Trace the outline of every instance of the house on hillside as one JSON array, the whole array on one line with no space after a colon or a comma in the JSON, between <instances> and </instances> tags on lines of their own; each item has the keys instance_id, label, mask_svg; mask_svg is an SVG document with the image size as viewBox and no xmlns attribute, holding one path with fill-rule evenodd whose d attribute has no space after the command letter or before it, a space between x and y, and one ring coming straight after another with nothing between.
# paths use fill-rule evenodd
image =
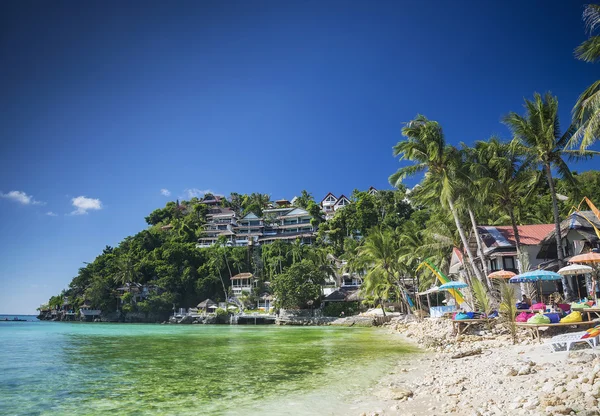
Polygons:
<instances>
[{"instance_id":1,"label":"house on hillside","mask_svg":"<svg viewBox=\"0 0 600 416\"><path fill-rule=\"evenodd\" d=\"M315 231L311 223L312 216L306 210L299 208L279 208L264 210L265 218L265 224L263 236L259 238L259 244L269 243L277 240L294 241L299 238L302 244L311 244L315 237Z\"/></svg>"},{"instance_id":2,"label":"house on hillside","mask_svg":"<svg viewBox=\"0 0 600 416\"><path fill-rule=\"evenodd\" d=\"M323 198L323 199L320 204L321 208L325 215L325 220L329 220L333 218L335 212L334 207L338 199L337 197L330 192Z\"/></svg>"},{"instance_id":3,"label":"house on hillside","mask_svg":"<svg viewBox=\"0 0 600 416\"><path fill-rule=\"evenodd\" d=\"M516 242L512 226L478 226L478 231L484 247L483 250L486 260L488 269L491 272L503 269L518 273L519 266L516 249ZM517 227L523 252L527 253L529 258L530 269L536 269L543 261L537 258L541 249L541 243L553 228L553 224L536 224L534 225L521 225ZM459 274L459 271L463 269L463 254L459 250L454 248L451 260L450 274ZM477 262L483 261L477 255L477 244L475 236L471 234L469 244L472 252L476 257Z\"/></svg>"},{"instance_id":4,"label":"house on hillside","mask_svg":"<svg viewBox=\"0 0 600 416\"><path fill-rule=\"evenodd\" d=\"M600 237L595 230L600 230L600 219L597 218L592 211L580 211L573 213L560 224L562 245L564 249L566 260L575 255L590 251L595 248L600 248ZM555 232L555 228L553 225L552 228L542 242L542 248L538 254L538 259L544 262L545 268L555 270L558 266L557 257L557 248Z\"/></svg>"},{"instance_id":5,"label":"house on hillside","mask_svg":"<svg viewBox=\"0 0 600 416\"><path fill-rule=\"evenodd\" d=\"M243 292L252 293L255 286L256 286L257 280L252 273L239 273L231 278L231 283L232 292L235 297L242 296Z\"/></svg>"},{"instance_id":6,"label":"house on hillside","mask_svg":"<svg viewBox=\"0 0 600 416\"><path fill-rule=\"evenodd\" d=\"M235 232L235 246L246 246L250 244L257 243L259 238L263 235L264 227L263 219L253 213L249 213L237 221L237 226L233 227L233 231Z\"/></svg>"},{"instance_id":7,"label":"house on hillside","mask_svg":"<svg viewBox=\"0 0 600 416\"><path fill-rule=\"evenodd\" d=\"M334 213L338 211L340 209L346 206L351 204L351 202L346 196L342 194L337 200L333 207Z\"/></svg>"}]
</instances>

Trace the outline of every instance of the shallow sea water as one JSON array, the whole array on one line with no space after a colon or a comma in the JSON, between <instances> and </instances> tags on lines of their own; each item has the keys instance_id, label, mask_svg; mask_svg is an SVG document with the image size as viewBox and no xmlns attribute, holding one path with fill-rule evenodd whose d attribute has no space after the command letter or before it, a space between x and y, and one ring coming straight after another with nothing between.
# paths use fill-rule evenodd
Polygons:
<instances>
[{"instance_id":1,"label":"shallow sea water","mask_svg":"<svg viewBox=\"0 0 600 416\"><path fill-rule=\"evenodd\" d=\"M352 401L369 387L403 354L413 351L383 330L368 328L242 326L100 324L33 322L0 322L0 414L67 415L121 414L126 415L166 414L179 415L259 415L346 414Z\"/></svg>"}]
</instances>

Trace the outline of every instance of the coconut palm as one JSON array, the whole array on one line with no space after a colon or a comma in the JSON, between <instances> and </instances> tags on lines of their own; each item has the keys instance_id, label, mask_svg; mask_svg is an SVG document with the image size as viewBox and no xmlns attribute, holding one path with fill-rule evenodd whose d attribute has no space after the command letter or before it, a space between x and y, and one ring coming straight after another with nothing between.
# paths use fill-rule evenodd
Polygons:
<instances>
[{"instance_id":1,"label":"coconut palm","mask_svg":"<svg viewBox=\"0 0 600 416\"><path fill-rule=\"evenodd\" d=\"M394 156L400 156L400 160L409 160L417 163L401 168L388 179L393 186L399 186L404 178L424 172L425 176L421 184L424 193L430 196L437 195L442 205L448 207L452 214L469 262L477 278L481 281L485 281L482 271L476 266L474 256L470 247L455 203L457 190L457 173L461 164L460 155L457 149L452 146L446 144L442 129L438 122L428 120L425 116L419 115L402 129L402 133L407 139L397 143L394 149Z\"/></svg>"},{"instance_id":2,"label":"coconut palm","mask_svg":"<svg viewBox=\"0 0 600 416\"><path fill-rule=\"evenodd\" d=\"M117 271L114 277L114 281L119 284L136 283L140 275L139 271L136 268L134 259L130 255L126 254L119 257L117 261Z\"/></svg>"},{"instance_id":3,"label":"coconut palm","mask_svg":"<svg viewBox=\"0 0 600 416\"><path fill-rule=\"evenodd\" d=\"M562 243L558 202L552 170L556 169L559 175L572 187L576 188L577 184L573 177L569 168L563 157L579 158L597 153L590 151L574 151L565 149L572 135L572 129L568 130L565 134L561 134L558 113L558 99L547 92L543 97L535 92L533 101L525 99L525 108L526 112L524 116L512 112L505 116L503 121L509 128L523 147L525 154L532 166L540 167L546 177L552 199L553 214L555 226L555 234L559 267L563 267L565 254ZM565 287L567 298L572 299L574 295L567 284Z\"/></svg>"},{"instance_id":4,"label":"coconut palm","mask_svg":"<svg viewBox=\"0 0 600 416\"><path fill-rule=\"evenodd\" d=\"M576 126L576 130L569 143L570 148L580 145L580 149L584 150L597 140L600 134L600 79L588 87L580 96L573 110L573 121ZM583 18L589 38L581 44L575 50L575 54L576 58L590 63L597 62L600 58L600 36L596 36L592 35L600 24L600 5L594 4L590 4L586 6L583 14Z\"/></svg>"},{"instance_id":5,"label":"coconut palm","mask_svg":"<svg viewBox=\"0 0 600 416\"><path fill-rule=\"evenodd\" d=\"M484 198L490 200L490 205L502 211L508 215L513 230L518 259L522 256L522 248L517 223L516 212L526 200L532 185L536 182L535 172L531 169L531 165L525 158L525 150L519 141L504 142L493 136L487 141L478 141L473 148L474 162L470 168L476 178L480 193ZM519 272L524 272L522 265L518 264Z\"/></svg>"},{"instance_id":6,"label":"coconut palm","mask_svg":"<svg viewBox=\"0 0 600 416\"><path fill-rule=\"evenodd\" d=\"M363 244L358 251L363 264L367 265L367 272L363 280L363 293L373 296L381 301L388 299L391 294L396 294L401 293L403 301L408 305L406 297L406 290L401 278L403 270L400 262L401 248L398 235L391 229L383 229L376 227L369 234L365 239Z\"/></svg>"}]
</instances>

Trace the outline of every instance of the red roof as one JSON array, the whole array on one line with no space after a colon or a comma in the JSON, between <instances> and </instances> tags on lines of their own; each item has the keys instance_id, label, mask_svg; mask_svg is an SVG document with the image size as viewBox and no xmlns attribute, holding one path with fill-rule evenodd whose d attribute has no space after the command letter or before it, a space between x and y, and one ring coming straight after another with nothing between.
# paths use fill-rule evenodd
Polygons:
<instances>
[{"instance_id":1,"label":"red roof","mask_svg":"<svg viewBox=\"0 0 600 416\"><path fill-rule=\"evenodd\" d=\"M539 245L545 237L555 228L555 224L537 224L535 225L523 225L517 226L521 244L526 245ZM516 244L512 226L496 226L495 228L499 230L508 241L513 244Z\"/></svg>"}]
</instances>

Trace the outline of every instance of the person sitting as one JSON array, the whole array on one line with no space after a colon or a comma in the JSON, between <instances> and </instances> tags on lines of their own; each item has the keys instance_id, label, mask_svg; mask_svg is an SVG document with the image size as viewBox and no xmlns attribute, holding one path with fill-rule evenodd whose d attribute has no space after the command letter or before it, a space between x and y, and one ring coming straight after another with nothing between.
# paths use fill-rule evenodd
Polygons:
<instances>
[{"instance_id":1,"label":"person sitting","mask_svg":"<svg viewBox=\"0 0 600 416\"><path fill-rule=\"evenodd\" d=\"M518 309L528 309L530 308L532 304L531 299L530 299L524 294L523 293L521 302L518 305Z\"/></svg>"}]
</instances>

